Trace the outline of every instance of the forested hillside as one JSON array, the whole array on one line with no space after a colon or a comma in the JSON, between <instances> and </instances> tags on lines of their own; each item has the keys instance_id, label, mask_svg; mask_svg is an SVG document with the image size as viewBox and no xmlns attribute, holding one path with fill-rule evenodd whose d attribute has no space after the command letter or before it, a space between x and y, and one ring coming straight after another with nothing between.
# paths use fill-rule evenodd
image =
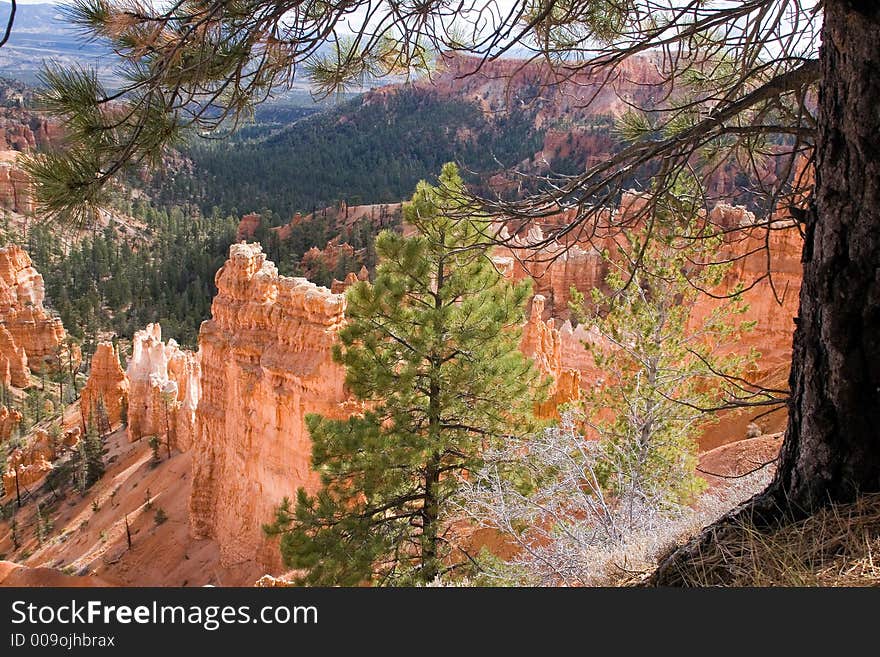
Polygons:
<instances>
[{"instance_id":1,"label":"forested hillside","mask_svg":"<svg viewBox=\"0 0 880 657\"><path fill-rule=\"evenodd\" d=\"M156 178L156 196L163 202L199 201L206 213L216 205L222 213L238 214L266 207L285 218L298 211L309 212L342 201L352 204L397 202L408 195L419 180L436 176L442 164L455 159L467 169L490 175L527 159L541 148L543 131L535 129L530 111L521 109L488 116L475 102L446 97L423 88L401 87L390 93L372 92L317 115L299 121L267 139L233 143L198 140L185 152L194 164L192 173L174 173Z\"/></svg>"},{"instance_id":2,"label":"forested hillside","mask_svg":"<svg viewBox=\"0 0 880 657\"><path fill-rule=\"evenodd\" d=\"M253 233L239 236L239 217L215 212L203 217L197 209L180 206L160 207L142 200L123 204L125 213L146 226L141 232L123 231L119 224L97 229L68 245L51 226L32 221L24 235L7 224L0 227L0 243L20 243L29 253L36 267L44 276L49 306L57 311L69 332L83 343L83 352L90 353L103 333L128 338L149 322L160 322L166 336L195 349L200 323L210 316L211 302L217 292L213 278L225 259L231 244L241 237L262 243L283 275L305 276L319 285L330 287L334 279L343 279L347 273L375 266L374 237L379 228L399 226L399 215L393 213L379 223L365 218L344 226L339 207L325 209L295 225L286 225L280 234L270 229L280 223L280 217L265 209Z\"/></svg>"},{"instance_id":3,"label":"forested hillside","mask_svg":"<svg viewBox=\"0 0 880 657\"><path fill-rule=\"evenodd\" d=\"M478 76L461 76L469 61L454 61L433 80L386 86L334 104L319 103L303 92L294 92L257 108L255 119L227 140L193 139L181 154L167 157L164 167L143 177L130 176L125 186L143 187L135 203L124 189L116 206L147 226L138 243L116 229L99 229L80 240L67 252L50 230L35 223L26 235L7 235L7 240L23 241L46 279L49 299L73 335L84 340L86 351L101 332L127 337L148 322L160 321L167 336L194 347L200 322L208 317L215 290L213 278L232 242L243 238L259 242L282 274L305 276L323 287L364 266L371 272L375 264L374 239L379 228L399 226L399 216L386 221L340 221L340 207L394 203L408 197L420 179L434 180L444 162L457 160L467 183L476 191L513 194L535 189L537 177L527 181L511 172L574 174L622 147L615 130L615 117L627 108L621 97L644 95L652 80L649 66L640 61L620 88L605 92L596 105L586 109L573 87L550 95L542 83L543 68L535 66L517 72L509 85L499 82L509 64L501 61ZM256 230L246 235L237 234L238 222L247 212L259 214ZM647 170L633 173L633 186L648 176ZM292 221L298 212L308 219ZM15 110L29 116L27 107Z\"/></svg>"},{"instance_id":4,"label":"forested hillside","mask_svg":"<svg viewBox=\"0 0 880 657\"><path fill-rule=\"evenodd\" d=\"M67 248L50 226L34 222L25 236L7 234L5 241L20 243L26 248L45 281L48 301L59 314L66 328L76 338L82 340L84 352L89 353L102 333L128 337L149 322L161 322L168 336L185 345L195 346L199 323L209 315L211 300L216 292L214 276L235 237L237 218L216 216L202 217L175 207L170 210L156 208L139 201L131 207L131 214L146 223L144 234L135 239L112 227L94 231Z\"/></svg>"}]
</instances>

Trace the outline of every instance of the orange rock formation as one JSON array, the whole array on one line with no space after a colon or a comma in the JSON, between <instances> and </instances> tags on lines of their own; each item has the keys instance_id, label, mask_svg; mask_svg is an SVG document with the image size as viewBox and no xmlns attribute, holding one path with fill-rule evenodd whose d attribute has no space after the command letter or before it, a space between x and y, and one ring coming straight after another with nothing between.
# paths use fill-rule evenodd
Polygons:
<instances>
[{"instance_id":1,"label":"orange rock formation","mask_svg":"<svg viewBox=\"0 0 880 657\"><path fill-rule=\"evenodd\" d=\"M6 327L0 324L0 378L4 385L24 388L28 387L30 371L27 362L27 356L23 348L18 347Z\"/></svg>"},{"instance_id":2,"label":"orange rock formation","mask_svg":"<svg viewBox=\"0 0 880 657\"><path fill-rule=\"evenodd\" d=\"M568 304L571 298L570 291L572 287L586 294L594 288L602 286L607 272L606 263L599 249L588 243L565 244L554 242L534 251L523 247L541 243L546 238L541 226L533 226L524 234L513 239L511 248L498 248L496 259L509 260L512 265L511 276L517 281L529 278L533 280L533 291L545 298L542 317L547 318L567 319L570 315ZM509 234L505 227L501 233L501 239L508 239Z\"/></svg>"},{"instance_id":3,"label":"orange rock formation","mask_svg":"<svg viewBox=\"0 0 880 657\"><path fill-rule=\"evenodd\" d=\"M306 278L312 277L319 271L324 268L332 271L337 268L340 259L353 259L357 256L356 251L351 245L346 242L341 242L336 238L332 238L322 250L313 246L303 254L301 266Z\"/></svg>"},{"instance_id":4,"label":"orange rock formation","mask_svg":"<svg viewBox=\"0 0 880 657\"><path fill-rule=\"evenodd\" d=\"M535 105L537 112L535 120L536 127L551 126L561 117L576 125L589 125L587 120L599 116L619 116L630 108L629 102L648 107L652 103L652 98L662 93L660 66L663 60L656 54L650 53L626 59L615 71L615 75L610 79L601 72L582 71L572 75L568 71L564 76L556 74L539 60L529 62L506 58L487 63L477 57L445 52L439 62L437 74L419 84L441 94L474 101L490 112L516 104ZM371 90L370 94L392 93L394 86Z\"/></svg>"},{"instance_id":5,"label":"orange rock formation","mask_svg":"<svg viewBox=\"0 0 880 657\"><path fill-rule=\"evenodd\" d=\"M10 409L4 405L0 405L0 443L9 439L12 433L22 420L22 415L17 409Z\"/></svg>"},{"instance_id":6,"label":"orange rock formation","mask_svg":"<svg viewBox=\"0 0 880 657\"><path fill-rule=\"evenodd\" d=\"M268 568L280 567L277 547L268 545L260 524L271 521L275 508L285 496L293 497L301 485L314 492L320 481L310 467L311 442L303 420L308 412L340 417L345 414L340 404L346 399L343 369L332 361L332 344L344 318L345 298L300 278L279 277L275 265L265 259L259 244L233 244L227 261L215 277L218 293L212 304L212 318L202 324L199 337L202 394L197 413L197 431L193 447L193 482L190 509L191 532L195 538L213 537L219 545L221 562L225 565L256 559Z\"/></svg>"},{"instance_id":7,"label":"orange rock formation","mask_svg":"<svg viewBox=\"0 0 880 657\"><path fill-rule=\"evenodd\" d=\"M4 374L8 360L12 384L21 387L26 386L27 369L38 370L60 366L62 360L61 353L65 348L66 332L59 317L50 315L43 305L45 295L43 278L33 266L28 254L17 245L0 248L0 324L4 329L0 334L0 374ZM25 369L20 368L22 350L26 356ZM79 361L79 350L73 355Z\"/></svg>"},{"instance_id":8,"label":"orange rock formation","mask_svg":"<svg viewBox=\"0 0 880 657\"><path fill-rule=\"evenodd\" d=\"M790 362L794 327L794 318L797 314L802 274L801 258L803 239L796 225L784 217L772 223L769 231L763 227L748 228L755 218L743 208L719 205L710 214L710 220L726 228L743 225L744 231L733 234L733 238L724 247L722 258L748 254L736 260L722 286L728 290L741 282L746 289L742 297L749 307L742 320L756 322L756 328L732 348L741 352L754 347L760 353L759 370L762 375L781 366L787 367ZM721 301L702 294L691 314L691 322L701 322Z\"/></svg>"},{"instance_id":9,"label":"orange rock formation","mask_svg":"<svg viewBox=\"0 0 880 657\"><path fill-rule=\"evenodd\" d=\"M240 241L253 238L253 237L260 225L261 217L259 213L250 213L243 216L242 217L239 222L236 239Z\"/></svg>"},{"instance_id":10,"label":"orange rock formation","mask_svg":"<svg viewBox=\"0 0 880 657\"><path fill-rule=\"evenodd\" d=\"M172 446L183 452L190 448L195 430L196 408L199 401L199 366L198 355L181 349L173 339L162 343L161 328L158 324L149 324L146 329L136 332L133 339L132 355L126 371L129 389L128 425L127 429L130 440L134 441L145 436L156 436L163 442L170 438Z\"/></svg>"},{"instance_id":11,"label":"orange rock formation","mask_svg":"<svg viewBox=\"0 0 880 657\"><path fill-rule=\"evenodd\" d=\"M347 289L358 282L358 276L353 272L349 272L343 281L336 279L333 280L331 286L331 293L336 294L344 294Z\"/></svg>"},{"instance_id":12,"label":"orange rock formation","mask_svg":"<svg viewBox=\"0 0 880 657\"><path fill-rule=\"evenodd\" d=\"M261 524L271 520L276 504L302 486L314 492L319 478L310 468L311 445L303 420L311 412L340 417L346 414L343 370L330 358L336 332L344 321L344 297L299 278L280 277L274 265L267 261L258 244L234 244L227 261L216 277L218 292L212 307L212 318L202 324L199 341L201 395L197 408L192 452L193 482L190 504L191 531L194 538L214 538L217 542L224 567L254 559L272 572L280 568L278 552L262 535ZM564 314L571 284L586 292L603 283L605 268L598 250L577 245L568 253L558 246L558 257L547 262L523 334L521 347L554 382L549 400L537 412L551 418L560 403L578 398L582 387L601 384L603 376L583 342L602 349L604 343L595 330L546 316ZM760 315L759 328L735 348L755 347L784 359L789 354L793 312L788 300L796 300L800 249L795 230L770 233L771 265L775 283L789 286L785 303L779 307L766 297L768 288L759 283L748 295L753 314ZM140 434L156 431L157 416L146 407L136 410L136 399L152 400L161 388L152 373L174 371L174 365L146 365L169 360L156 327L136 340L134 361L145 365L130 365L132 425L138 426L138 413L154 426ZM735 265L726 284L749 283L764 272L765 260L750 256ZM520 279L528 273L512 252L499 252L493 260L504 274ZM738 209L720 208L715 213L720 222L748 223L748 214ZM339 292L358 277L350 276L334 288ZM742 253L741 242L728 245L732 252ZM552 306L543 289L556 301ZM695 315L709 311L697 307ZM139 392L149 386L150 394Z\"/></svg>"},{"instance_id":13,"label":"orange rock formation","mask_svg":"<svg viewBox=\"0 0 880 657\"><path fill-rule=\"evenodd\" d=\"M720 262L730 258L734 262L721 288L715 292L719 295L741 283L745 289L744 298L750 309L741 319L757 321L756 329L730 348L741 353L753 348L761 353L758 376L788 364L800 288L802 239L796 225L786 216L773 221L769 231L764 226L754 226L755 217L742 207L719 204L709 214L709 220L721 229L742 228L728 234L728 239L717 258ZM545 238L540 226L534 226L524 235L514 238L511 248L499 249L497 260L510 260L513 264L512 275L515 280L533 277L535 292L544 297L542 318L566 319L569 315L570 288L574 287L589 297L590 290L603 287L608 268L599 249L614 249L614 237L594 238L588 245L576 241L568 245L551 243L532 253L515 247L539 242ZM583 340L592 341L595 337L588 331L563 324L560 328L562 366L587 372L593 367L592 358L579 344ZM691 314L691 326L699 323L724 300L714 299L708 295L701 295ZM638 195L626 194L616 215L617 221L636 214L642 202ZM600 375L594 372L589 378Z\"/></svg>"},{"instance_id":14,"label":"orange rock formation","mask_svg":"<svg viewBox=\"0 0 880 657\"><path fill-rule=\"evenodd\" d=\"M56 448L46 430L36 429L34 438L29 447L16 449L12 452L3 468L3 486L5 495L11 495L15 493L16 487L16 471L18 476L18 488L22 489L38 481L53 468L51 461L56 457Z\"/></svg>"},{"instance_id":15,"label":"orange rock formation","mask_svg":"<svg viewBox=\"0 0 880 657\"><path fill-rule=\"evenodd\" d=\"M31 150L37 147L44 149L51 148L59 143L63 132L60 124L28 108L29 103L28 93L20 94L14 90L7 93L7 89L0 89L0 96L4 96L3 101L4 106L0 108L0 150L22 152Z\"/></svg>"},{"instance_id":16,"label":"orange rock formation","mask_svg":"<svg viewBox=\"0 0 880 657\"><path fill-rule=\"evenodd\" d=\"M297 212L289 223L269 229L281 240L288 240L297 226L317 221L326 226L331 226L339 232L343 232L361 222L369 222L377 233L379 229L393 225L400 216L402 207L401 203L350 206L343 202L337 205L325 208L306 215Z\"/></svg>"},{"instance_id":17,"label":"orange rock formation","mask_svg":"<svg viewBox=\"0 0 880 657\"><path fill-rule=\"evenodd\" d=\"M343 281L336 279L333 280L331 286L331 292L334 294L342 294L350 287L360 281L365 281L369 279L369 273L365 266L362 266L360 270L356 275L354 272L349 272Z\"/></svg>"},{"instance_id":18,"label":"orange rock formation","mask_svg":"<svg viewBox=\"0 0 880 657\"><path fill-rule=\"evenodd\" d=\"M129 386L128 379L120 364L117 351L110 342L102 342L98 346L91 360L91 367L88 380L81 394L80 407L84 423L89 422L90 418L97 418L99 401L103 403L111 428L122 421L123 407L128 404Z\"/></svg>"},{"instance_id":19,"label":"orange rock formation","mask_svg":"<svg viewBox=\"0 0 880 657\"><path fill-rule=\"evenodd\" d=\"M580 370L562 367L562 342L560 333L552 319L545 322L542 317L544 311L545 299L542 295L535 295L532 300L529 319L523 327L520 349L527 356L531 357L542 374L553 378L546 401L538 405L536 412L541 418L550 418L555 416L560 405L580 398Z\"/></svg>"},{"instance_id":20,"label":"orange rock formation","mask_svg":"<svg viewBox=\"0 0 880 657\"><path fill-rule=\"evenodd\" d=\"M30 214L34 209L29 180L25 171L16 164L17 152L4 151L0 153L0 207L9 210L23 214Z\"/></svg>"}]
</instances>

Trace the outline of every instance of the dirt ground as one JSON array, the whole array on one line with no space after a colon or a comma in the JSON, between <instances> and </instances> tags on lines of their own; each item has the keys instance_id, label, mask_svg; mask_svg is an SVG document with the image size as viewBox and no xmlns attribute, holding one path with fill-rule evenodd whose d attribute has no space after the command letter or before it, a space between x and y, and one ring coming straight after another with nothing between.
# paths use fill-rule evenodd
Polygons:
<instances>
[{"instance_id":1,"label":"dirt ground","mask_svg":"<svg viewBox=\"0 0 880 657\"><path fill-rule=\"evenodd\" d=\"M28 499L16 517L21 547L14 549L8 520L0 523L0 556L34 570L27 573L0 569L0 579L6 576L5 584L46 581L46 585L59 585L65 574L95 577L104 584L128 586L251 586L264 572L251 562L228 568L220 567L218 548L213 540L193 540L189 534L188 507L191 482L191 458L189 453L172 453L170 460L162 451L160 464L153 467L151 450L146 438L131 444L122 429L107 437L107 473L83 496L69 489L60 500L49 493L37 493L38 485L30 486L53 525L41 544L37 535L34 499ZM132 539L129 550L126 532L126 517Z\"/></svg>"}]
</instances>

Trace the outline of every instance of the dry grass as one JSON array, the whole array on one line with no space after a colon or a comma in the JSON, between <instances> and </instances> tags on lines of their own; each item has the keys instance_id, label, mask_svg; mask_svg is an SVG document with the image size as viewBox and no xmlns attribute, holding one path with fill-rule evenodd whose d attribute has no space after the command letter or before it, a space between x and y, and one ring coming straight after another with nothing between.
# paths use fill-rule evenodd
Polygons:
<instances>
[{"instance_id":1,"label":"dry grass","mask_svg":"<svg viewBox=\"0 0 880 657\"><path fill-rule=\"evenodd\" d=\"M677 579L686 586L776 587L795 586L805 587L880 586L880 494L863 495L856 503L828 507L799 522L785 525L770 531L760 531L750 524L743 522L720 529L706 547L677 568Z\"/></svg>"}]
</instances>

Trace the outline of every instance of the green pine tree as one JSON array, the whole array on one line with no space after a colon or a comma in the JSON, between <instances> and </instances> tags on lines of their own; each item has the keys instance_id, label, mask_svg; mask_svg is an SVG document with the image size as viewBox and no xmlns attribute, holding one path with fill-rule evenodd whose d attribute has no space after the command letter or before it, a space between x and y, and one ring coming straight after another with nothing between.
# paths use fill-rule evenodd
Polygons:
<instances>
[{"instance_id":1,"label":"green pine tree","mask_svg":"<svg viewBox=\"0 0 880 657\"><path fill-rule=\"evenodd\" d=\"M73 455L74 472L76 488L82 493L90 487L103 476L105 470L104 457L105 452L103 439L96 428L94 422L89 422L86 433L80 440Z\"/></svg>"},{"instance_id":2,"label":"green pine tree","mask_svg":"<svg viewBox=\"0 0 880 657\"><path fill-rule=\"evenodd\" d=\"M406 221L419 231L413 238L384 230L375 241L380 263L373 283L360 282L348 290L347 326L341 331L334 358L346 367L346 385L367 410L344 421L313 415L306 418L313 443L313 466L321 475L323 487L315 496L300 488L295 505L285 498L268 533L281 533L281 549L286 565L301 570L301 585L406 584L428 582L469 560L461 551L453 553L444 516L461 474L479 467L483 447L513 434L534 430L533 403L544 394L534 367L518 350L523 310L531 286L506 282L491 263L481 235L488 225L465 205L462 182L454 165L444 165L438 188L421 181L405 213Z\"/></svg>"},{"instance_id":3,"label":"green pine tree","mask_svg":"<svg viewBox=\"0 0 880 657\"><path fill-rule=\"evenodd\" d=\"M95 412L96 428L100 436L108 434L111 430L111 426L105 402L103 396L99 396L95 406Z\"/></svg>"},{"instance_id":4,"label":"green pine tree","mask_svg":"<svg viewBox=\"0 0 880 657\"><path fill-rule=\"evenodd\" d=\"M604 382L589 389L583 403L590 433L599 437L606 458L599 470L612 492L629 500L650 498L654 502L689 503L705 483L696 476L696 440L705 424L718 419L706 412L748 394L739 378L754 364L758 353L738 354L726 348L755 325L740 318L747 308L740 295L742 285L729 291L704 318L691 315L702 290L714 290L722 283L731 265L720 251L723 239L701 220L689 196L668 193L661 196L649 225L620 235L616 254L605 254L610 269L605 281L611 294L593 288L591 303L585 304L583 295L572 289L572 309L575 315L595 328L606 346L585 344L593 353L597 369L603 372ZM754 386L755 395L746 401L764 400ZM640 259L640 267L630 265Z\"/></svg>"}]
</instances>

